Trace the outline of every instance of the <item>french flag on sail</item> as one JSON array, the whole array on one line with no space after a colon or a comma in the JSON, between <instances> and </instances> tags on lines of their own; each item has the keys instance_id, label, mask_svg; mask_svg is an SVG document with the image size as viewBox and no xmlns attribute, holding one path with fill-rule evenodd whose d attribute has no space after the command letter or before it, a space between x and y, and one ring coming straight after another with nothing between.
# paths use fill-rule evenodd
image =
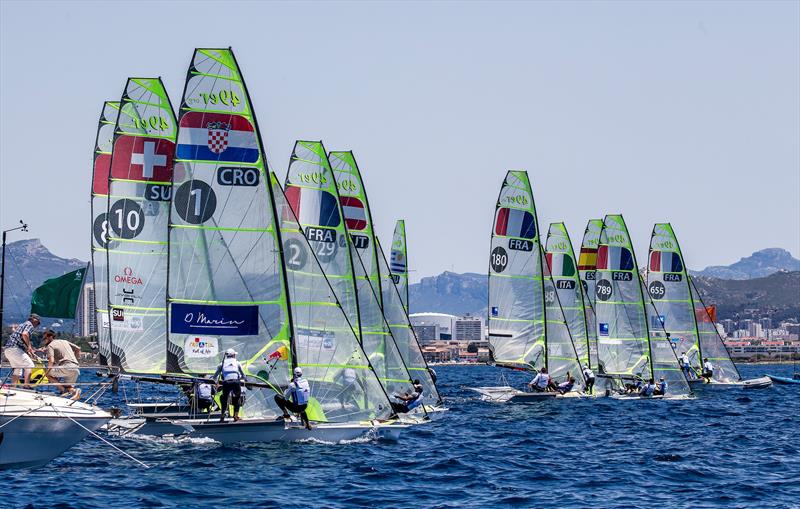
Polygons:
<instances>
[{"instance_id":1,"label":"french flag on sail","mask_svg":"<svg viewBox=\"0 0 800 509\"><path fill-rule=\"evenodd\" d=\"M626 247L601 245L598 250L597 261L597 268L608 270L634 270L634 265L632 253Z\"/></svg>"},{"instance_id":2,"label":"french flag on sail","mask_svg":"<svg viewBox=\"0 0 800 509\"><path fill-rule=\"evenodd\" d=\"M359 199L354 197L340 196L340 201L348 230L353 230L357 231L364 230L367 226L367 222L366 211L363 202Z\"/></svg>"},{"instance_id":3,"label":"french flag on sail","mask_svg":"<svg viewBox=\"0 0 800 509\"><path fill-rule=\"evenodd\" d=\"M652 251L650 255L650 271L657 272L674 272L672 273L682 272L683 268L679 255L675 252Z\"/></svg>"},{"instance_id":4,"label":"french flag on sail","mask_svg":"<svg viewBox=\"0 0 800 509\"><path fill-rule=\"evenodd\" d=\"M244 117L237 115L191 111L186 113L181 119L178 137L176 155L177 159L194 160L221 161L227 162L254 163L259 160L259 152L257 139L255 131L249 120Z\"/></svg>"},{"instance_id":5,"label":"french flag on sail","mask_svg":"<svg viewBox=\"0 0 800 509\"><path fill-rule=\"evenodd\" d=\"M305 226L317 226L335 228L341 223L339 212L335 197L331 193L322 190L306 188L288 185L285 191L286 198L295 214L299 223Z\"/></svg>"},{"instance_id":6,"label":"french flag on sail","mask_svg":"<svg viewBox=\"0 0 800 509\"><path fill-rule=\"evenodd\" d=\"M515 237L527 239L534 239L536 232L535 222L532 214L527 211L516 209L511 209L503 207L498 210L495 225L495 233L502 236Z\"/></svg>"}]
</instances>

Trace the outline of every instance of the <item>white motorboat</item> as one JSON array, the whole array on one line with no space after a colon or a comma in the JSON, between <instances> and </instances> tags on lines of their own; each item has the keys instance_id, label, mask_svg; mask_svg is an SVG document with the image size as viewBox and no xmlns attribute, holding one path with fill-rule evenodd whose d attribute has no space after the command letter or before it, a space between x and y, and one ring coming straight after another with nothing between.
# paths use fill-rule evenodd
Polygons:
<instances>
[{"instance_id":1,"label":"white motorboat","mask_svg":"<svg viewBox=\"0 0 800 509\"><path fill-rule=\"evenodd\" d=\"M764 376L762 377L743 380L721 381L712 380L710 383L702 379L696 379L689 381L693 388L705 390L708 389L727 389L732 388L755 389L762 389L771 387L774 384L769 376Z\"/></svg>"},{"instance_id":2,"label":"white motorboat","mask_svg":"<svg viewBox=\"0 0 800 509\"><path fill-rule=\"evenodd\" d=\"M96 406L59 397L16 388L0 388L0 468L34 467L43 465L63 453L90 433L97 430L110 420L112 416Z\"/></svg>"}]
</instances>

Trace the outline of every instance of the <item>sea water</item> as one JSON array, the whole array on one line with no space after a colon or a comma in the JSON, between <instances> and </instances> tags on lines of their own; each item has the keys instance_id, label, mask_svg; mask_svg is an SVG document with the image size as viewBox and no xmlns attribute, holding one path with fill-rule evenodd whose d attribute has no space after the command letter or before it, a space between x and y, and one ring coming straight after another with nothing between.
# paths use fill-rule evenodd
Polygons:
<instances>
[{"instance_id":1,"label":"sea water","mask_svg":"<svg viewBox=\"0 0 800 509\"><path fill-rule=\"evenodd\" d=\"M351 507L389 508L468 507L704 508L709 507L800 508L800 386L778 386L764 390L729 389L700 392L689 401L584 399L547 400L530 404L497 404L484 402L464 387L497 384L500 370L485 366L438 366L440 388L450 409L441 420L408 429L396 443L368 438L337 444L313 442L223 446L205 439L110 438L111 442L150 466L142 468L94 438L88 438L42 469L0 471L0 507L57 508L196 507L233 508L287 507L302 508ZM791 366L741 366L744 377L756 377L768 373L790 376ZM119 405L133 396L131 385L117 395L106 394L102 406ZM512 371L507 380L521 386L528 378Z\"/></svg>"}]
</instances>

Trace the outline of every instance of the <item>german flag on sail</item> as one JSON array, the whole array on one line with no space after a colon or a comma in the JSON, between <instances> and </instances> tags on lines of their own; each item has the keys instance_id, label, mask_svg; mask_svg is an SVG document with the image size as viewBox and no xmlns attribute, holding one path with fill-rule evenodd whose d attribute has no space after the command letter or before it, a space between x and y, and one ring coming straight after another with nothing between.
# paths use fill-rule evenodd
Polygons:
<instances>
[{"instance_id":1,"label":"german flag on sail","mask_svg":"<svg viewBox=\"0 0 800 509\"><path fill-rule=\"evenodd\" d=\"M597 248L582 247L580 251L578 263L578 270L595 270L597 262Z\"/></svg>"}]
</instances>

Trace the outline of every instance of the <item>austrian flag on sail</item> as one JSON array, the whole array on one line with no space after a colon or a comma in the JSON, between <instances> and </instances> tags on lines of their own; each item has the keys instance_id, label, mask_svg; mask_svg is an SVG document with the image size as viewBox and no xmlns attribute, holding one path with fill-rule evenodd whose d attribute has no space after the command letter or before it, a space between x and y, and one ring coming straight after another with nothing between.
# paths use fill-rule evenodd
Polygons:
<instances>
[{"instance_id":1,"label":"austrian flag on sail","mask_svg":"<svg viewBox=\"0 0 800 509\"><path fill-rule=\"evenodd\" d=\"M354 230L359 231L364 230L367 226L366 210L362 201L354 197L344 196L340 196L340 202L342 206L344 215L346 219L346 225L349 230Z\"/></svg>"}]
</instances>

